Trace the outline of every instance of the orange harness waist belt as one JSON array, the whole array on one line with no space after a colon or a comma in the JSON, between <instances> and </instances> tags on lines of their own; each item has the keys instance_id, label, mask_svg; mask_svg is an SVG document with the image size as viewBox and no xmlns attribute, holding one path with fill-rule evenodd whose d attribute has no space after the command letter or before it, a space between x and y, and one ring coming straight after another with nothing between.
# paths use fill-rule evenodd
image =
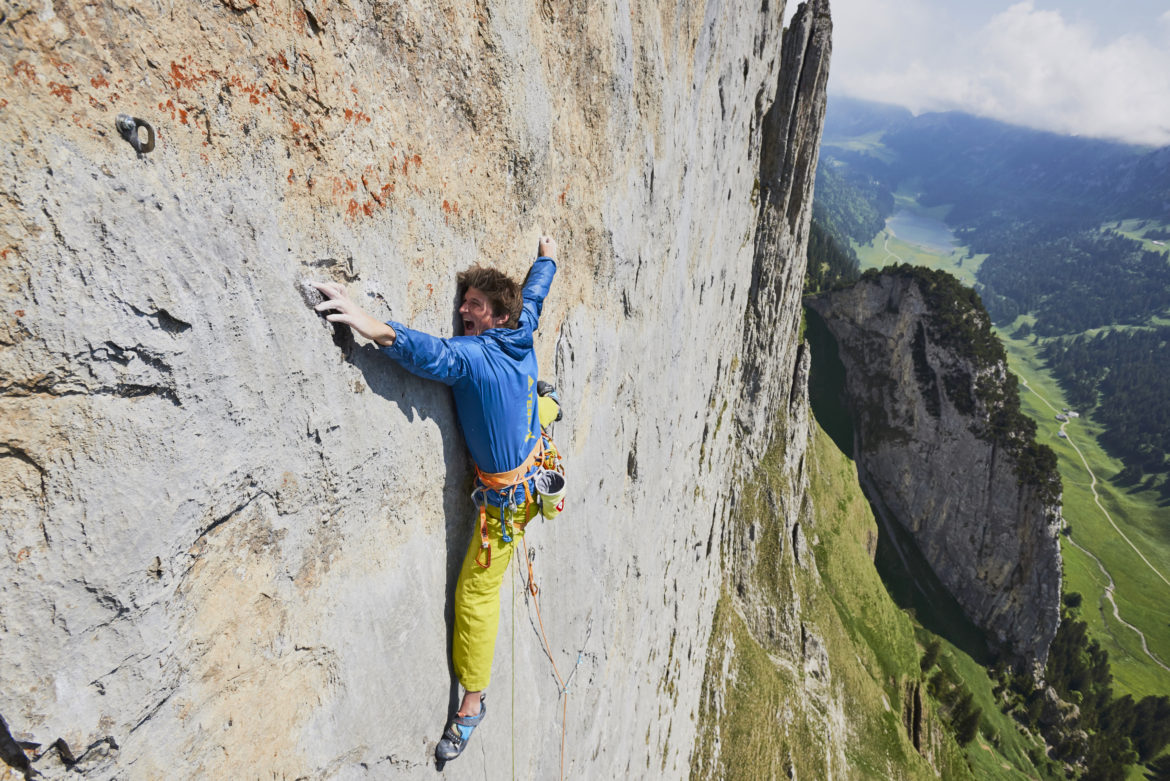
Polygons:
<instances>
[{"instance_id":1,"label":"orange harness waist belt","mask_svg":"<svg viewBox=\"0 0 1170 781\"><path fill-rule=\"evenodd\" d=\"M528 487L527 474L535 465L541 463L543 455L543 437L540 437L523 463L515 469L500 473L485 473L475 464L477 476L484 489L500 492L520 485L524 486L525 500L524 522L514 522L522 528L526 523L528 506L533 501ZM475 560L477 565L485 569L490 568L491 558L490 540L487 529L487 500L485 495L479 507L479 522L481 538L481 549ZM507 522L504 510L501 506L500 518L501 530ZM485 559L482 563L481 556Z\"/></svg>"},{"instance_id":2,"label":"orange harness waist belt","mask_svg":"<svg viewBox=\"0 0 1170 781\"><path fill-rule=\"evenodd\" d=\"M499 473L484 473L476 464L476 473L481 483L488 489L499 491L519 485L526 482L525 478L529 470L541 460L543 438L538 438L536 444L524 462L518 467L510 471Z\"/></svg>"}]
</instances>

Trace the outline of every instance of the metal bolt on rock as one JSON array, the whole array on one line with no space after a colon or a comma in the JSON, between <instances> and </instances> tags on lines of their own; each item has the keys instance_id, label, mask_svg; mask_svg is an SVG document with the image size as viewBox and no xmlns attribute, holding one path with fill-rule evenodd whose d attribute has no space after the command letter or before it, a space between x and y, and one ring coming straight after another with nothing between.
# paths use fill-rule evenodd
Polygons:
<instances>
[{"instance_id":1,"label":"metal bolt on rock","mask_svg":"<svg viewBox=\"0 0 1170 781\"><path fill-rule=\"evenodd\" d=\"M140 156L153 150L155 145L155 134L152 126L144 120L124 114L118 114L115 123L120 134L135 150ZM146 128L146 142L142 142L139 132L139 128Z\"/></svg>"}]
</instances>

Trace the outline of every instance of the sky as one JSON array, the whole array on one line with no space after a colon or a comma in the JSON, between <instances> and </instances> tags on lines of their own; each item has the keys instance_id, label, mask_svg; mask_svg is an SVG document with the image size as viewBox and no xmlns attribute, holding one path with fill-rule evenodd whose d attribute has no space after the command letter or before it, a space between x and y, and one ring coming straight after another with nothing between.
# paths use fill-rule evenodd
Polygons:
<instances>
[{"instance_id":1,"label":"sky","mask_svg":"<svg viewBox=\"0 0 1170 781\"><path fill-rule=\"evenodd\" d=\"M834 28L829 93L905 106L914 112L955 110L1060 133L1109 138L1157 146L1170 145L1170 0L829 0ZM788 0L785 15L790 18L798 3Z\"/></svg>"}]
</instances>

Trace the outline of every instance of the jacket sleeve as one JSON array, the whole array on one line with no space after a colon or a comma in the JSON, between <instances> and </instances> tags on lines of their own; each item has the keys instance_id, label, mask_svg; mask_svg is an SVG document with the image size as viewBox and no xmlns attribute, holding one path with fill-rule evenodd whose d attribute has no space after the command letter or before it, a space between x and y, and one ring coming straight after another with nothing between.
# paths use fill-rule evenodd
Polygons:
<instances>
[{"instance_id":1,"label":"jacket sleeve","mask_svg":"<svg viewBox=\"0 0 1170 781\"><path fill-rule=\"evenodd\" d=\"M393 345L380 348L382 352L419 377L452 385L470 372L469 357L466 352L450 340L440 338L409 328L395 321L387 321L398 335Z\"/></svg>"},{"instance_id":2,"label":"jacket sleeve","mask_svg":"<svg viewBox=\"0 0 1170 781\"><path fill-rule=\"evenodd\" d=\"M523 301L523 309L519 319L521 326L530 327L534 332L537 328L539 319L543 306L543 302L549 291L554 276L556 272L556 262L550 257L539 257L534 263L530 269L522 291Z\"/></svg>"}]
</instances>

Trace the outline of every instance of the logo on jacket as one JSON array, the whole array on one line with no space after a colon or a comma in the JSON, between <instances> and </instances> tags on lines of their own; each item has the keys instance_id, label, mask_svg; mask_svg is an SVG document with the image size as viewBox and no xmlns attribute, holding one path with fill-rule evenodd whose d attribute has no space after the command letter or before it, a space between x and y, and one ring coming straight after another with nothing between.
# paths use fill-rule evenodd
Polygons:
<instances>
[{"instance_id":1,"label":"logo on jacket","mask_svg":"<svg viewBox=\"0 0 1170 781\"><path fill-rule=\"evenodd\" d=\"M526 406L527 415L526 418L526 424L529 428L525 441L526 442L536 438L531 429L531 423L535 401L534 389L535 381L532 376L528 376L528 394Z\"/></svg>"}]
</instances>

